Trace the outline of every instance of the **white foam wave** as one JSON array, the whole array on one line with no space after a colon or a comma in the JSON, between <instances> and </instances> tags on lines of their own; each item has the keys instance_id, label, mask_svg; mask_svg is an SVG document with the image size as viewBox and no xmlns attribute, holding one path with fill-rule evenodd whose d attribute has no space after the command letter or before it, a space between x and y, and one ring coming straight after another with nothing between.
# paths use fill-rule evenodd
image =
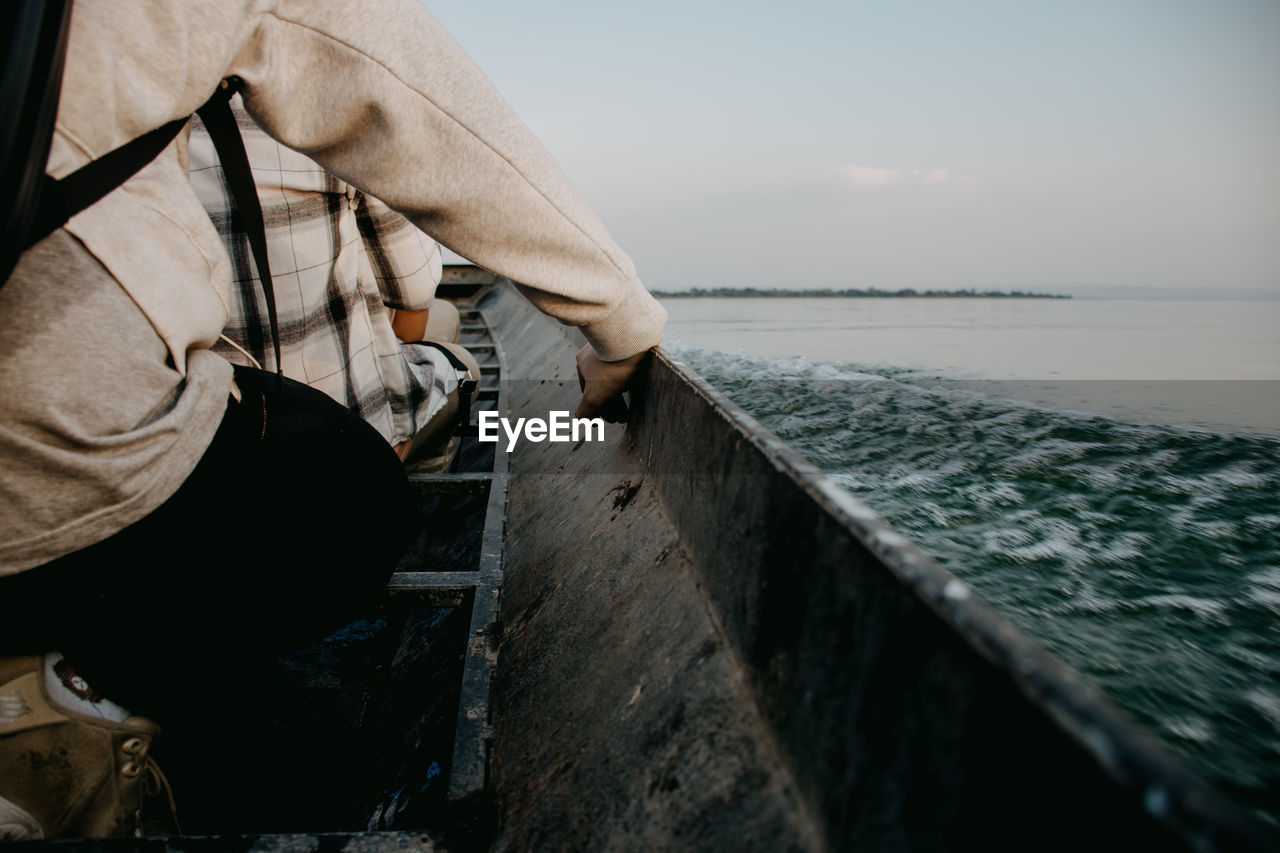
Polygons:
<instances>
[{"instance_id":1,"label":"white foam wave","mask_svg":"<svg viewBox=\"0 0 1280 853\"><path fill-rule=\"evenodd\" d=\"M1245 699L1267 717L1278 727L1280 727L1280 696L1269 690L1259 688L1245 692Z\"/></svg>"},{"instance_id":2,"label":"white foam wave","mask_svg":"<svg viewBox=\"0 0 1280 853\"><path fill-rule=\"evenodd\" d=\"M1163 720L1162 726L1165 730L1175 737L1198 743L1207 743L1214 739L1213 729L1208 721L1200 717L1179 717Z\"/></svg>"},{"instance_id":3,"label":"white foam wave","mask_svg":"<svg viewBox=\"0 0 1280 853\"><path fill-rule=\"evenodd\" d=\"M803 357L781 358L767 358L751 355L742 350L728 351L682 346L671 349L673 356L692 366L701 373L723 372L734 378L750 380L835 380L847 382L889 382L887 377L855 366L837 363L815 362Z\"/></svg>"},{"instance_id":4,"label":"white foam wave","mask_svg":"<svg viewBox=\"0 0 1280 853\"><path fill-rule=\"evenodd\" d=\"M1206 622L1225 623L1226 604L1221 601L1197 596L1182 594L1165 594L1140 598L1135 603L1140 606L1160 608L1174 608L1188 611Z\"/></svg>"},{"instance_id":5,"label":"white foam wave","mask_svg":"<svg viewBox=\"0 0 1280 853\"><path fill-rule=\"evenodd\" d=\"M1093 451L1106 446L1096 442L1076 442L1048 439L1032 445L1027 451L1006 460L1001 467L1009 472L1024 473L1060 466L1066 463L1078 461Z\"/></svg>"}]
</instances>

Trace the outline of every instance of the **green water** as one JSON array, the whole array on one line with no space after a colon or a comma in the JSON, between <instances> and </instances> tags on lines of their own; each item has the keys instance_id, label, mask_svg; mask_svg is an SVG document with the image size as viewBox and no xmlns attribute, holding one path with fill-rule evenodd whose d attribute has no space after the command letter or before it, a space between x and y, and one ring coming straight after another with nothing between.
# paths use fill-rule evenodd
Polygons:
<instances>
[{"instance_id":1,"label":"green water","mask_svg":"<svg viewBox=\"0 0 1280 853\"><path fill-rule=\"evenodd\" d=\"M938 385L911 372L684 349L677 355L977 591L1005 615L1091 681L1222 791L1273 821L1280 817L1280 440L1171 426L1142 425L1000 399L997 387L979 394L960 386Z\"/></svg>"}]
</instances>

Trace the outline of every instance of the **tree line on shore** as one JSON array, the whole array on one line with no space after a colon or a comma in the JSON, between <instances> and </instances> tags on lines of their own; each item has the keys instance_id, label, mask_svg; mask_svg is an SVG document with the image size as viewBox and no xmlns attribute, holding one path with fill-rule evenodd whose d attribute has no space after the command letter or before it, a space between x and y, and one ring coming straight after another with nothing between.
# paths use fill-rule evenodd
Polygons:
<instances>
[{"instance_id":1,"label":"tree line on shore","mask_svg":"<svg viewBox=\"0 0 1280 853\"><path fill-rule=\"evenodd\" d=\"M730 287L702 288L698 287L685 291L651 291L656 298L691 298L696 297L727 298L756 297L771 298L888 297L911 298L1021 298L1070 299L1070 295L1036 293L1018 290L1010 291L979 291L975 289L945 290L928 289L922 291L910 288L896 290L864 289L851 288L838 290L829 288L784 289L780 288L734 288Z\"/></svg>"}]
</instances>

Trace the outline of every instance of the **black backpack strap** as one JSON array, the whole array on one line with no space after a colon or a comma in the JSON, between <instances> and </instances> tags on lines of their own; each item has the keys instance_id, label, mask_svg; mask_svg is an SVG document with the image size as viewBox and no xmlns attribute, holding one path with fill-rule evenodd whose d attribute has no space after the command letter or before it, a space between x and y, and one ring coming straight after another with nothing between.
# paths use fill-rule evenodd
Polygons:
<instances>
[{"instance_id":1,"label":"black backpack strap","mask_svg":"<svg viewBox=\"0 0 1280 853\"><path fill-rule=\"evenodd\" d=\"M0 236L0 284L7 280L23 251L31 244L28 240L43 185L58 105L71 17L71 0L5 0L0 6L0 117L0 215L4 219Z\"/></svg>"},{"instance_id":2,"label":"black backpack strap","mask_svg":"<svg viewBox=\"0 0 1280 853\"><path fill-rule=\"evenodd\" d=\"M417 343L434 348L442 352L453 367L461 374L466 376L458 380L459 398L459 411L453 434L460 436L474 436L478 434L477 428L470 423L471 417L472 397L478 386L478 378L471 375L470 368L455 354L446 346L440 343L426 340Z\"/></svg>"},{"instance_id":3,"label":"black backpack strap","mask_svg":"<svg viewBox=\"0 0 1280 853\"><path fill-rule=\"evenodd\" d=\"M282 375L281 345L273 283L268 261L264 217L241 134L229 103L231 96L238 90L242 81L232 78L223 81L219 90L197 111L204 124L214 145L245 233L250 245L266 301L277 374Z\"/></svg>"},{"instance_id":4,"label":"black backpack strap","mask_svg":"<svg viewBox=\"0 0 1280 853\"><path fill-rule=\"evenodd\" d=\"M155 159L173 140L187 123L187 117L172 121L117 148L60 180L44 175L38 204L32 225L26 240L26 247L33 245L67 223L70 218L83 211L118 187Z\"/></svg>"},{"instance_id":5,"label":"black backpack strap","mask_svg":"<svg viewBox=\"0 0 1280 853\"><path fill-rule=\"evenodd\" d=\"M186 126L188 118L174 120L115 149L60 180L44 175L34 219L23 248L28 248L67 223L69 219L103 198L155 159ZM252 252L267 303L277 374L282 372L279 329L273 284L268 262L264 219L242 139L228 101L242 82L235 78L222 81L218 91L197 111L203 120L216 149Z\"/></svg>"}]
</instances>

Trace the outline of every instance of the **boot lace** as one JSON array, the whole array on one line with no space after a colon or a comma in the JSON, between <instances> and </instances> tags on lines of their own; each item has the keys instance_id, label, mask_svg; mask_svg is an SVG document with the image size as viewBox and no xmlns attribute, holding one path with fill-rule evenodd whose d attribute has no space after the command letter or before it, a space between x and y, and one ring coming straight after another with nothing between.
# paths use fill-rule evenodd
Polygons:
<instances>
[{"instance_id":1,"label":"boot lace","mask_svg":"<svg viewBox=\"0 0 1280 853\"><path fill-rule=\"evenodd\" d=\"M178 818L176 804L171 784L153 757L148 755L143 766L142 791L144 797L155 798L163 794L166 801L176 834L182 835L182 829Z\"/></svg>"}]
</instances>

